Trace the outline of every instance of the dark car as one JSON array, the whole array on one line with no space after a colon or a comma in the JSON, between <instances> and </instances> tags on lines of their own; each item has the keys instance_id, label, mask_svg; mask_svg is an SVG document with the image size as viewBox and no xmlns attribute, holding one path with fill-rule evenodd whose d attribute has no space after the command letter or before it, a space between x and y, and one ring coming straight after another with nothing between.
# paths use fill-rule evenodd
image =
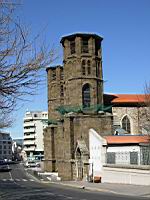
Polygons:
<instances>
[{"instance_id":1,"label":"dark car","mask_svg":"<svg viewBox=\"0 0 150 200\"><path fill-rule=\"evenodd\" d=\"M11 167L10 169L8 165L0 165L0 172L7 172L11 171Z\"/></svg>"}]
</instances>

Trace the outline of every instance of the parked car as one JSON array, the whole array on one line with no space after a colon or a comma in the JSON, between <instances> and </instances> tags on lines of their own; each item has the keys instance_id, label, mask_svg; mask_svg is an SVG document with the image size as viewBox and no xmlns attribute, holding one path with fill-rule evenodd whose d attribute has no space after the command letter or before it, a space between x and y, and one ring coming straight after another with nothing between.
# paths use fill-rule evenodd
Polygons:
<instances>
[{"instance_id":1,"label":"parked car","mask_svg":"<svg viewBox=\"0 0 150 200\"><path fill-rule=\"evenodd\" d=\"M0 172L8 172L12 169L7 166L9 165L1 165L0 168Z\"/></svg>"},{"instance_id":2,"label":"parked car","mask_svg":"<svg viewBox=\"0 0 150 200\"><path fill-rule=\"evenodd\" d=\"M25 163L25 167L39 167L39 163L38 163L34 161L26 161Z\"/></svg>"},{"instance_id":3,"label":"parked car","mask_svg":"<svg viewBox=\"0 0 150 200\"><path fill-rule=\"evenodd\" d=\"M0 160L0 165L4 165L5 163L5 161L4 160Z\"/></svg>"}]
</instances>

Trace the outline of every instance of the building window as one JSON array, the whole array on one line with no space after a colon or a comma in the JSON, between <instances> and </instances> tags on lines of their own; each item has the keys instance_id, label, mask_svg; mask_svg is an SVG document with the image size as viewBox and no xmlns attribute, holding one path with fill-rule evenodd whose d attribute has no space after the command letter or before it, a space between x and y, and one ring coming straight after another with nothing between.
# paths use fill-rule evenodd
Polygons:
<instances>
[{"instance_id":1,"label":"building window","mask_svg":"<svg viewBox=\"0 0 150 200\"><path fill-rule=\"evenodd\" d=\"M89 76L91 73L91 63L88 59L87 64L87 70Z\"/></svg>"},{"instance_id":2,"label":"building window","mask_svg":"<svg viewBox=\"0 0 150 200\"><path fill-rule=\"evenodd\" d=\"M84 53L88 53L89 52L88 47L88 39L87 38L83 38L82 41L81 48L81 52Z\"/></svg>"},{"instance_id":3,"label":"building window","mask_svg":"<svg viewBox=\"0 0 150 200\"><path fill-rule=\"evenodd\" d=\"M82 89L82 99L83 107L89 107L90 105L91 100L90 95L90 85L89 84L85 84Z\"/></svg>"},{"instance_id":4,"label":"building window","mask_svg":"<svg viewBox=\"0 0 150 200\"><path fill-rule=\"evenodd\" d=\"M75 53L75 40L74 39L70 41L70 53L73 54Z\"/></svg>"},{"instance_id":5,"label":"building window","mask_svg":"<svg viewBox=\"0 0 150 200\"><path fill-rule=\"evenodd\" d=\"M82 63L82 75L85 75L85 60L83 60Z\"/></svg>"},{"instance_id":6,"label":"building window","mask_svg":"<svg viewBox=\"0 0 150 200\"><path fill-rule=\"evenodd\" d=\"M95 55L98 56L98 51L100 50L100 46L99 42L95 40Z\"/></svg>"},{"instance_id":7,"label":"building window","mask_svg":"<svg viewBox=\"0 0 150 200\"><path fill-rule=\"evenodd\" d=\"M60 80L63 80L64 78L64 74L62 68L60 71Z\"/></svg>"},{"instance_id":8,"label":"building window","mask_svg":"<svg viewBox=\"0 0 150 200\"><path fill-rule=\"evenodd\" d=\"M130 123L130 121L128 117L126 115L122 120L122 128L128 132L129 134L131 132Z\"/></svg>"},{"instance_id":9,"label":"building window","mask_svg":"<svg viewBox=\"0 0 150 200\"><path fill-rule=\"evenodd\" d=\"M52 70L52 73L51 80L56 80L56 71L54 70Z\"/></svg>"},{"instance_id":10,"label":"building window","mask_svg":"<svg viewBox=\"0 0 150 200\"><path fill-rule=\"evenodd\" d=\"M60 87L60 96L63 97L64 95L64 89L62 84Z\"/></svg>"}]
</instances>

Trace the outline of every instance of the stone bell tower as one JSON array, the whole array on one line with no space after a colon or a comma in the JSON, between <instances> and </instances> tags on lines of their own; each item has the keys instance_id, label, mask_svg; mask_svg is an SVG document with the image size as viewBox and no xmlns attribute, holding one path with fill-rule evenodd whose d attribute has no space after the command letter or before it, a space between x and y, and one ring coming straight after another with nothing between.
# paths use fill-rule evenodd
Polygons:
<instances>
[{"instance_id":1,"label":"stone bell tower","mask_svg":"<svg viewBox=\"0 0 150 200\"><path fill-rule=\"evenodd\" d=\"M112 134L112 115L102 112L98 112L102 109L99 105L103 105L103 83L102 60L102 56L101 43L103 38L95 34L85 33L76 33L71 35L65 36L60 41L63 47L63 66L50 67L47 69L48 81L48 103L49 125L44 131L44 170L50 172L58 172L58 175L64 180L75 180L77 179L82 180L83 178L88 176L89 170L89 129L93 129L102 136Z\"/></svg>"},{"instance_id":2,"label":"stone bell tower","mask_svg":"<svg viewBox=\"0 0 150 200\"><path fill-rule=\"evenodd\" d=\"M103 38L95 34L81 33L77 33L70 35L61 38L61 43L63 47L64 57L63 55L64 69L64 79L65 83L64 96L64 104L74 106L81 105L84 107L88 107L93 105L102 104L103 102L103 84L102 61L102 56L101 43Z\"/></svg>"}]
</instances>

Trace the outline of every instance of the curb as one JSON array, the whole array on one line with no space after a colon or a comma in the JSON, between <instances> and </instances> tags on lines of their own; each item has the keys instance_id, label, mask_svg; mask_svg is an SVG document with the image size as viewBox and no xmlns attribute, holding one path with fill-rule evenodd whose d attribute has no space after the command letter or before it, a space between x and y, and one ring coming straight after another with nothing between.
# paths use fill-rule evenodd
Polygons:
<instances>
[{"instance_id":1,"label":"curb","mask_svg":"<svg viewBox=\"0 0 150 200\"><path fill-rule=\"evenodd\" d=\"M145 198L150 198L150 193L147 197L146 194L138 195L126 194L122 193L107 189L95 188L94 188L87 186L87 187L83 185L83 186L76 185L72 184L70 184L59 182L47 182L51 184L61 185L69 187L81 189L91 191L95 192L93 191L102 192L109 193L117 195L120 195L134 197L139 197L143 198L147 199Z\"/></svg>"},{"instance_id":2,"label":"curb","mask_svg":"<svg viewBox=\"0 0 150 200\"><path fill-rule=\"evenodd\" d=\"M107 192L116 194L120 194L123 195L123 194L110 190L106 189L94 188L86 186L82 185L84 186L73 185L75 184L70 184L59 182L49 182L50 184L54 184L66 186L80 189L88 190L92 191Z\"/></svg>"},{"instance_id":3,"label":"curb","mask_svg":"<svg viewBox=\"0 0 150 200\"><path fill-rule=\"evenodd\" d=\"M79 185L75 184L72 184L64 183L60 181L56 182L52 181L47 181L40 179L39 179L33 175L26 171L27 175L35 179L37 182L45 184L51 184L60 185L64 186L69 187L80 189L96 192L111 193L111 194L120 195L126 196L139 197L146 198L144 199L150 198L150 194L146 195L148 194L135 195L131 194L127 194L114 191L110 189L105 189L93 187L90 187L83 184Z\"/></svg>"}]
</instances>

